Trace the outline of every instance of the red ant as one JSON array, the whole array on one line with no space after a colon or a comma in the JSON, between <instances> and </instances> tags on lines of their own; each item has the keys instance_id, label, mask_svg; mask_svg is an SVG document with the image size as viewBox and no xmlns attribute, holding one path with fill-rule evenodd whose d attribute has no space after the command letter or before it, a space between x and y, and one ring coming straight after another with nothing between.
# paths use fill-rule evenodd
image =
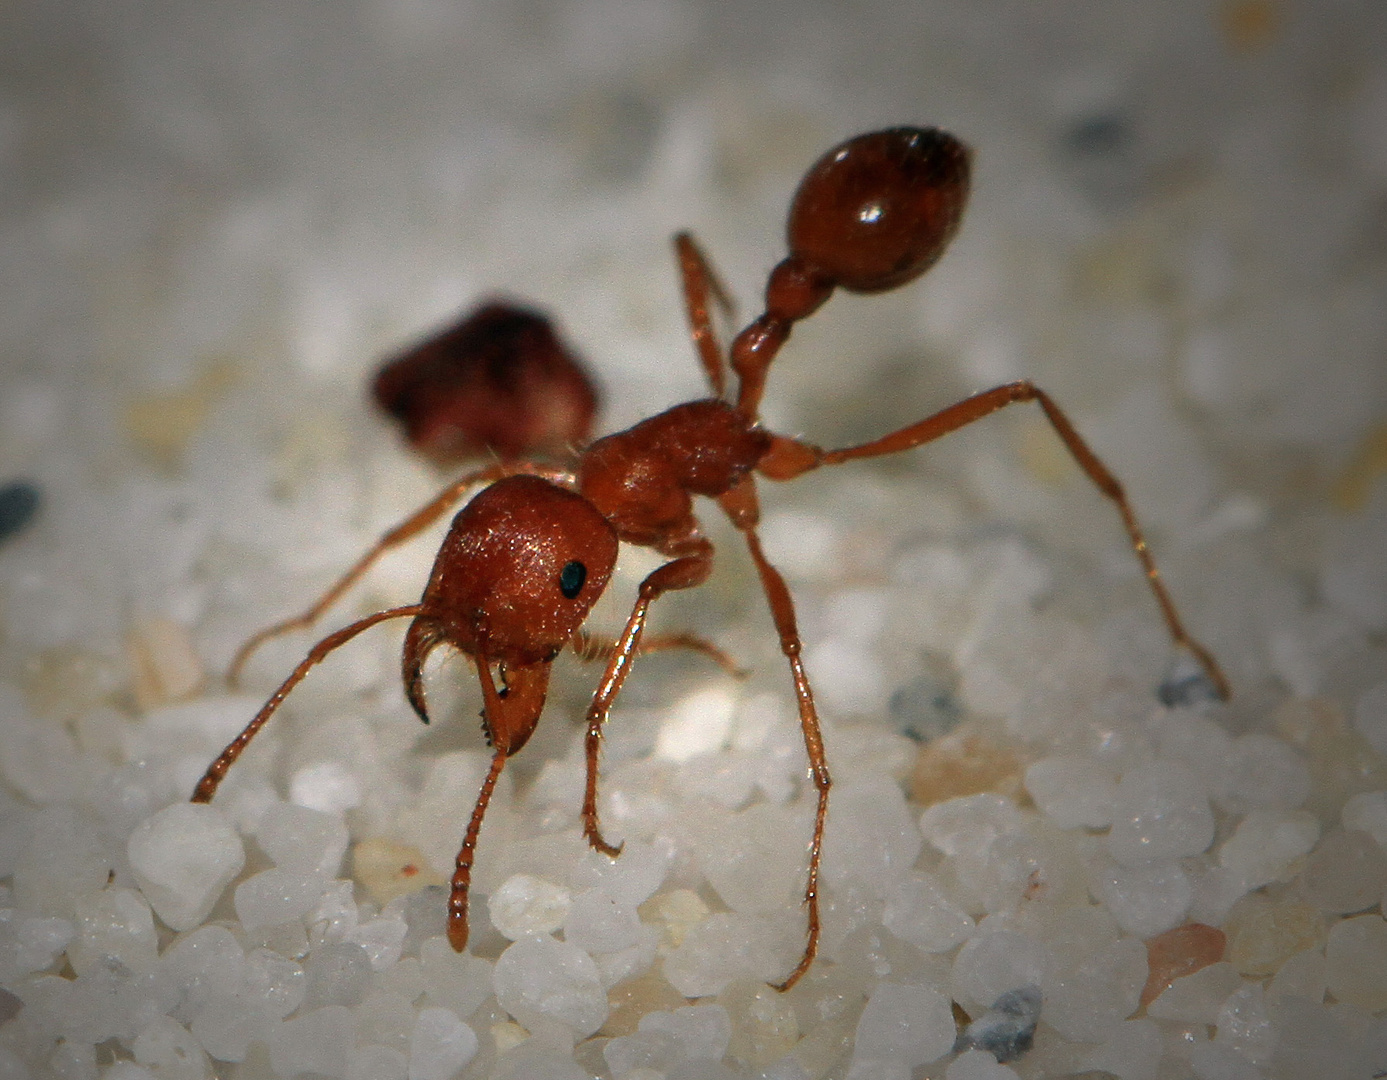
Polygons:
<instances>
[{"instance_id":1,"label":"red ant","mask_svg":"<svg viewBox=\"0 0 1387 1080\"><path fill-rule=\"evenodd\" d=\"M354 636L384 620L411 617L401 659L406 696L422 720L428 721L421 672L429 651L444 642L472 657L482 686L484 729L494 753L458 854L448 907L447 937L460 952L468 938L467 906L473 854L483 816L507 758L522 748L538 723L554 658L567 646L592 649L580 626L609 580L621 541L653 548L669 560L645 577L620 638L603 649L608 661L587 715L583 833L592 847L614 858L621 849L605 840L598 822L597 777L603 725L639 651L691 643L686 639L641 641L650 607L662 594L703 584L713 568L713 550L693 513L693 494L714 498L746 541L790 669L818 808L808 852L806 944L801 959L777 989L793 987L815 958L819 933L818 874L831 781L790 592L760 547L755 473L782 482L822 466L896 453L927 443L1016 402L1035 401L1084 472L1117 507L1173 641L1195 657L1222 698L1229 687L1213 657L1184 631L1120 486L1048 395L1027 381L1013 382L976 395L869 443L831 451L762 428L756 418L768 368L797 322L814 313L838 287L861 294L890 290L918 277L938 259L957 230L970 188L970 152L959 140L937 129L896 128L854 137L825 154L803 178L788 213L788 255L769 273L764 312L736 336L729 354L739 384L735 402L724 399L723 357L709 318L709 300L721 293L704 257L687 233L674 238L692 336L715 396L682 404L590 445L570 470L501 462L459 479L379 542L294 626L310 621L357 579L381 553L432 523L477 483L489 484L459 511L443 543L420 602L365 617L320 641L207 771L192 798L206 803L243 749L312 666Z\"/></svg>"}]
</instances>

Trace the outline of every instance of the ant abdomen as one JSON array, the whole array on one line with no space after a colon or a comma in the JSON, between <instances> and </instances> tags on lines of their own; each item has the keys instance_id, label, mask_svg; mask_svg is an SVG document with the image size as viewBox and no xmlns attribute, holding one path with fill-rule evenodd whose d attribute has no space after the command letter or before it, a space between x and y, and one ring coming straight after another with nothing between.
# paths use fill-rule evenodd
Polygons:
<instances>
[{"instance_id":1,"label":"ant abdomen","mask_svg":"<svg viewBox=\"0 0 1387 1080\"><path fill-rule=\"evenodd\" d=\"M869 293L890 290L922 274L940 257L957 230L968 197L970 182L970 150L960 140L936 128L893 128L852 138L829 151L809 170L795 194L786 226L790 251L810 272L852 292Z\"/></svg>"}]
</instances>

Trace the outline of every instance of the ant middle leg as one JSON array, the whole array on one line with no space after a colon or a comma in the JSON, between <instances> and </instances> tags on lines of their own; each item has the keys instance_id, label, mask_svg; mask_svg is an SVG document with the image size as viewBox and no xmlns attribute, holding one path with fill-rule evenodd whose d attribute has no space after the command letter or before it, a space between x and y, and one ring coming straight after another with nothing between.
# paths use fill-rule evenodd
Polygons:
<instances>
[{"instance_id":1,"label":"ant middle leg","mask_svg":"<svg viewBox=\"0 0 1387 1080\"><path fill-rule=\"evenodd\" d=\"M1191 654L1201 666L1221 699L1227 699L1231 692L1226 677L1211 653L1185 630L1120 482L1094 453L1052 398L1029 381L1016 381L974 395L924 419L875 440L854 447L825 451L815 445L776 435L770 451L758 465L758 471L774 481L788 480L822 466L901 452L932 441L975 422L1007 406L1035 400L1077 464L1101 493L1116 505L1131 546L1138 559L1174 644Z\"/></svg>"},{"instance_id":2,"label":"ant middle leg","mask_svg":"<svg viewBox=\"0 0 1387 1080\"><path fill-rule=\"evenodd\" d=\"M290 632L309 628L388 551L410 540L432 525L460 500L470 488L519 473L568 477L568 473L558 470L551 470L529 463L496 463L465 475L445 488L426 504L380 538L307 610L301 614L264 628L254 634L242 644L229 666L226 678L231 687L236 688L247 662L263 643Z\"/></svg>"},{"instance_id":3,"label":"ant middle leg","mask_svg":"<svg viewBox=\"0 0 1387 1080\"><path fill-rule=\"evenodd\" d=\"M773 986L780 991L787 991L804 975L816 957L820 932L818 885L823 840L831 781L812 689L801 660L802 649L792 598L781 574L765 556L758 536L759 506L752 477L747 476L718 500L734 525L743 535L754 563L779 636L781 650L790 667L810 772L817 794L815 821L809 849L809 864L804 901L807 911L807 932L805 949L799 962L785 980Z\"/></svg>"},{"instance_id":4,"label":"ant middle leg","mask_svg":"<svg viewBox=\"0 0 1387 1080\"><path fill-rule=\"evenodd\" d=\"M584 834L591 846L612 858L620 853L621 845L612 845L603 838L598 821L597 800L598 767L602 732L611 708L629 673L633 659L641 650L642 637L651 604L665 592L695 587L706 580L712 569L712 544L703 537L693 536L667 549L665 553L679 556L652 571L641 584L637 600L622 632L614 644L606 668L588 711L585 745L587 775L582 813Z\"/></svg>"},{"instance_id":5,"label":"ant middle leg","mask_svg":"<svg viewBox=\"0 0 1387 1080\"><path fill-rule=\"evenodd\" d=\"M743 678L748 674L729 653L702 637L687 632L656 635L643 635L636 651L638 655L681 649L696 652L710 659L728 674L736 678ZM617 642L613 639L602 638L580 629L570 640L570 645L579 661L586 663L609 660L616 650Z\"/></svg>"}]
</instances>

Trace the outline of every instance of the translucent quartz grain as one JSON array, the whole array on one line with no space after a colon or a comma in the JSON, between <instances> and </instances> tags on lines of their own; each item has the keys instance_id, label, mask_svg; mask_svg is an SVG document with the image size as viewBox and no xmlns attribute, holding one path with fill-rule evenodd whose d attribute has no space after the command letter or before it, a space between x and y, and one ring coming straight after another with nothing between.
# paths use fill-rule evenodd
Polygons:
<instances>
[{"instance_id":1,"label":"translucent quartz grain","mask_svg":"<svg viewBox=\"0 0 1387 1080\"><path fill-rule=\"evenodd\" d=\"M952 997L973 1015L979 1015L1004 994L1024 986L1042 984L1055 959L1051 951L1031 937L1009 930L988 928L989 919L962 947L955 958L951 974Z\"/></svg>"},{"instance_id":2,"label":"translucent quartz grain","mask_svg":"<svg viewBox=\"0 0 1387 1080\"><path fill-rule=\"evenodd\" d=\"M1147 1007L1175 980L1223 959L1227 942L1223 930L1197 923L1190 923L1170 930L1147 941L1148 977L1140 998L1141 1007Z\"/></svg>"},{"instance_id":3,"label":"translucent quartz grain","mask_svg":"<svg viewBox=\"0 0 1387 1080\"><path fill-rule=\"evenodd\" d=\"M1387 789L1387 764L1358 732L1351 728L1337 702L1327 698L1293 699L1273 712L1272 722L1279 734L1305 752L1312 788L1304 806L1325 822L1337 819L1346 802L1357 793Z\"/></svg>"},{"instance_id":4,"label":"translucent quartz grain","mask_svg":"<svg viewBox=\"0 0 1387 1080\"><path fill-rule=\"evenodd\" d=\"M1019 1080L1017 1073L1008 1066L1000 1064L991 1054L980 1050L968 1050L958 1056L946 1069L944 1080Z\"/></svg>"},{"instance_id":5,"label":"translucent quartz grain","mask_svg":"<svg viewBox=\"0 0 1387 1080\"><path fill-rule=\"evenodd\" d=\"M717 1002L725 1008L733 1022L728 1052L733 1059L753 1068L764 1068L779 1060L792 1050L801 1033L794 1009L786 996L763 983L752 981L740 981L730 985L718 995Z\"/></svg>"},{"instance_id":6,"label":"translucent quartz grain","mask_svg":"<svg viewBox=\"0 0 1387 1080\"><path fill-rule=\"evenodd\" d=\"M311 1073L334 1077L344 1076L351 1050L355 1043L354 1021L350 1009L340 1005L331 1005L298 1015L274 1028L269 1040L270 1062L275 1073L282 1077Z\"/></svg>"},{"instance_id":7,"label":"translucent quartz grain","mask_svg":"<svg viewBox=\"0 0 1387 1080\"><path fill-rule=\"evenodd\" d=\"M1020 794L1022 787L1022 765L1014 751L989 737L970 731L958 730L924 745L917 752L910 779L912 802L926 806L951 799L987 792L992 792L1014 798Z\"/></svg>"},{"instance_id":8,"label":"translucent quartz grain","mask_svg":"<svg viewBox=\"0 0 1387 1080\"><path fill-rule=\"evenodd\" d=\"M371 970L369 958L364 948L356 943L344 942L325 942L315 947L304 962L306 989L303 1009L308 1010L331 1005L356 1006L364 1000L370 988Z\"/></svg>"},{"instance_id":9,"label":"translucent quartz grain","mask_svg":"<svg viewBox=\"0 0 1387 1080\"><path fill-rule=\"evenodd\" d=\"M1323 1001L1326 988L1325 970L1326 963L1323 951L1318 948L1304 950L1287 959L1267 986L1267 992L1269 999L1293 996L1316 1002Z\"/></svg>"},{"instance_id":10,"label":"translucent quartz grain","mask_svg":"<svg viewBox=\"0 0 1387 1080\"><path fill-rule=\"evenodd\" d=\"M938 803L929 807L920 817L920 830L927 841L947 857L989 846L998 836L1021 830L1028 820L1008 798L996 794L980 793Z\"/></svg>"},{"instance_id":11,"label":"translucent quartz grain","mask_svg":"<svg viewBox=\"0 0 1387 1080\"><path fill-rule=\"evenodd\" d=\"M1330 914L1351 914L1363 911L1379 903L1387 886L1387 857L1374 839L1364 832L1335 829L1326 834L1310 855L1300 879L1300 892L1306 901L1321 911Z\"/></svg>"},{"instance_id":12,"label":"translucent quartz grain","mask_svg":"<svg viewBox=\"0 0 1387 1080\"><path fill-rule=\"evenodd\" d=\"M373 1043L390 1046L403 1053L408 1051L410 1033L415 1025L416 1009L410 1000L400 993L374 987L363 1002L353 1009L359 1043Z\"/></svg>"},{"instance_id":13,"label":"translucent quartz grain","mask_svg":"<svg viewBox=\"0 0 1387 1080\"><path fill-rule=\"evenodd\" d=\"M1364 832L1372 836L1379 846L1387 850L1387 791L1362 792L1353 796L1344 804L1341 818L1344 829Z\"/></svg>"},{"instance_id":14,"label":"translucent quartz grain","mask_svg":"<svg viewBox=\"0 0 1387 1080\"><path fill-rule=\"evenodd\" d=\"M1160 1028L1148 1018L1124 1021L1105 1042L1080 1059L1082 1068L1093 1070L1102 1070L1122 1080L1156 1080L1162 1050Z\"/></svg>"},{"instance_id":15,"label":"translucent quartz grain","mask_svg":"<svg viewBox=\"0 0 1387 1080\"><path fill-rule=\"evenodd\" d=\"M1121 864L1131 866L1202 853L1214 837L1214 822L1205 787L1193 770L1180 763L1158 759L1135 767L1124 773L1118 785L1113 807L1113 823L1108 839L1109 852Z\"/></svg>"},{"instance_id":16,"label":"translucent quartz grain","mask_svg":"<svg viewBox=\"0 0 1387 1080\"><path fill-rule=\"evenodd\" d=\"M949 1000L932 987L898 984L884 981L876 984L858 1021L853 1059L853 1071L871 1063L883 1063L909 1070L938 1059L951 1050L958 1034Z\"/></svg>"},{"instance_id":17,"label":"translucent quartz grain","mask_svg":"<svg viewBox=\"0 0 1387 1080\"><path fill-rule=\"evenodd\" d=\"M1233 740L1226 772L1217 777L1216 800L1222 808L1234 813L1244 813L1257 808L1292 810L1300 806L1310 794L1311 779L1304 755L1283 740L1262 732L1251 732Z\"/></svg>"},{"instance_id":18,"label":"translucent quartz grain","mask_svg":"<svg viewBox=\"0 0 1387 1080\"><path fill-rule=\"evenodd\" d=\"M1268 1065L1277 1044L1277 1032L1271 1009L1266 1005L1264 987L1255 981L1237 988L1220 1007L1216 1022L1216 1041L1232 1048L1257 1065Z\"/></svg>"},{"instance_id":19,"label":"translucent quartz grain","mask_svg":"<svg viewBox=\"0 0 1387 1080\"><path fill-rule=\"evenodd\" d=\"M642 1068L654 1070L659 1076L692 1062L701 1062L701 1074L713 1073L727 1051L732 1035L732 1021L726 1009L719 1004L702 1004L648 1013L640 1021L635 1034L610 1039L602 1053L616 1076L625 1077Z\"/></svg>"},{"instance_id":20,"label":"translucent quartz grain","mask_svg":"<svg viewBox=\"0 0 1387 1080\"><path fill-rule=\"evenodd\" d=\"M974 925L973 918L947 896L935 876L921 871L911 871L888 891L881 919L884 926L898 937L927 952L946 952L971 936Z\"/></svg>"},{"instance_id":21,"label":"translucent quartz grain","mask_svg":"<svg viewBox=\"0 0 1387 1080\"><path fill-rule=\"evenodd\" d=\"M1077 960L1072 949L1062 951L1056 942L1057 962L1042 984L1046 995L1044 1015L1047 1023L1066 1038L1078 1042L1096 1042L1105 1038L1123 1021L1138 1010L1141 992L1148 975L1148 965L1142 944L1130 938L1095 944Z\"/></svg>"},{"instance_id":22,"label":"translucent quartz grain","mask_svg":"<svg viewBox=\"0 0 1387 1080\"><path fill-rule=\"evenodd\" d=\"M349 842L348 830L342 816L288 803L277 803L267 809L255 828L255 838L258 845L280 869L314 873L333 877L338 874Z\"/></svg>"},{"instance_id":23,"label":"translucent quartz grain","mask_svg":"<svg viewBox=\"0 0 1387 1080\"><path fill-rule=\"evenodd\" d=\"M1263 1080L1264 1073L1244 1056L1225 1044L1205 1041L1194 1046L1190 1053L1190 1065L1196 1080Z\"/></svg>"},{"instance_id":24,"label":"translucent quartz grain","mask_svg":"<svg viewBox=\"0 0 1387 1080\"><path fill-rule=\"evenodd\" d=\"M638 917L635 905L619 902L604 888L593 888L577 895L568 910L564 925L564 940L594 955L611 953L638 945L644 940L643 927Z\"/></svg>"},{"instance_id":25,"label":"translucent quartz grain","mask_svg":"<svg viewBox=\"0 0 1387 1080\"><path fill-rule=\"evenodd\" d=\"M522 1024L528 1027L547 1020L559 1021L581 1037L591 1035L600 1028L608 1013L607 996L601 985L598 969L589 955L577 947L545 937L528 937L509 946L497 961L493 975L493 986L498 1002Z\"/></svg>"},{"instance_id":26,"label":"translucent quartz grain","mask_svg":"<svg viewBox=\"0 0 1387 1080\"><path fill-rule=\"evenodd\" d=\"M1125 931L1138 937L1147 938L1170 929L1180 922L1190 907L1194 894L1193 884L1176 859L1143 866L1126 868L1112 862L1097 874L1095 883L1098 894L1119 926Z\"/></svg>"},{"instance_id":27,"label":"translucent quartz grain","mask_svg":"<svg viewBox=\"0 0 1387 1080\"><path fill-rule=\"evenodd\" d=\"M530 934L548 934L563 926L573 896L568 888L528 874L515 874L510 877L488 897L488 909L492 925L504 936L513 941Z\"/></svg>"},{"instance_id":28,"label":"translucent quartz grain","mask_svg":"<svg viewBox=\"0 0 1387 1080\"><path fill-rule=\"evenodd\" d=\"M131 1050L137 1062L148 1067L161 1080L199 1080L210 1073L210 1063L204 1050L184 1026L167 1016L158 1016L149 1022L131 1044Z\"/></svg>"},{"instance_id":29,"label":"translucent quartz grain","mask_svg":"<svg viewBox=\"0 0 1387 1080\"><path fill-rule=\"evenodd\" d=\"M245 860L243 842L226 816L214 806L178 802L159 811L140 824L131 835L127 847L131 870L154 911L173 930L188 930L201 925L225 887L240 872Z\"/></svg>"},{"instance_id":30,"label":"translucent quartz grain","mask_svg":"<svg viewBox=\"0 0 1387 1080\"><path fill-rule=\"evenodd\" d=\"M1030 764L1025 773L1025 785L1040 811L1062 829L1081 827L1102 828L1111 824L1114 798L1117 790L1117 778L1114 771L1091 758L1079 755L1055 755Z\"/></svg>"},{"instance_id":31,"label":"translucent quartz grain","mask_svg":"<svg viewBox=\"0 0 1387 1080\"><path fill-rule=\"evenodd\" d=\"M1387 1008L1387 923L1380 914L1373 913L1342 920L1330 928L1325 950L1326 967L1325 974L1328 990L1342 1002L1348 1002L1373 1012Z\"/></svg>"},{"instance_id":32,"label":"translucent quartz grain","mask_svg":"<svg viewBox=\"0 0 1387 1080\"><path fill-rule=\"evenodd\" d=\"M832 887L858 889L875 899L883 897L893 884L911 869L923 846L923 840L900 786L887 776L870 780L851 779L836 784L833 791L834 825L824 839L822 873L825 882ZM792 850L803 851L803 839L787 841Z\"/></svg>"},{"instance_id":33,"label":"translucent quartz grain","mask_svg":"<svg viewBox=\"0 0 1387 1080\"><path fill-rule=\"evenodd\" d=\"M637 906L650 898L663 882L673 857L672 847L666 841L658 844L630 838L624 842L620 858L614 860L591 849L570 873L568 883L574 890L590 887L603 887L616 901Z\"/></svg>"},{"instance_id":34,"label":"translucent quartz grain","mask_svg":"<svg viewBox=\"0 0 1387 1080\"><path fill-rule=\"evenodd\" d=\"M102 849L96 821L67 805L50 805L21 818L17 811L13 817L23 824L8 829L6 859L15 859L11 865L14 906L29 912L70 919L77 899L101 889L107 884L112 868L112 854ZM0 694L0 710L6 705Z\"/></svg>"},{"instance_id":35,"label":"translucent quartz grain","mask_svg":"<svg viewBox=\"0 0 1387 1080\"><path fill-rule=\"evenodd\" d=\"M1387 754L1387 680L1374 685L1360 695L1354 705L1353 724L1355 728L1379 754Z\"/></svg>"},{"instance_id":36,"label":"translucent quartz grain","mask_svg":"<svg viewBox=\"0 0 1387 1080\"><path fill-rule=\"evenodd\" d=\"M391 1047L369 1043L357 1047L348 1060L345 1080L409 1080L409 1064L405 1053Z\"/></svg>"},{"instance_id":37,"label":"translucent quartz grain","mask_svg":"<svg viewBox=\"0 0 1387 1080\"><path fill-rule=\"evenodd\" d=\"M669 1011L687 1002L657 971L648 971L642 974L618 983L608 993L610 1012L599 1033L604 1036L611 1037L630 1034L636 1030L641 1017L650 1012ZM728 995L744 984L735 983L723 992ZM753 984L764 987L763 983Z\"/></svg>"},{"instance_id":38,"label":"translucent quartz grain","mask_svg":"<svg viewBox=\"0 0 1387 1080\"><path fill-rule=\"evenodd\" d=\"M439 1007L426 1007L420 1011L414 1025L409 1044L409 1080L449 1080L471 1061L479 1048L479 1041L472 1029L450 1010Z\"/></svg>"},{"instance_id":39,"label":"translucent quartz grain","mask_svg":"<svg viewBox=\"0 0 1387 1080\"><path fill-rule=\"evenodd\" d=\"M75 922L78 937L68 945L68 959L78 974L115 962L134 972L150 969L157 960L157 938L152 911L142 895L129 888L109 887L100 892L86 895L77 901Z\"/></svg>"},{"instance_id":40,"label":"translucent quartz grain","mask_svg":"<svg viewBox=\"0 0 1387 1080\"><path fill-rule=\"evenodd\" d=\"M749 916L731 912L714 914L691 929L684 937L680 945L666 954L663 969L665 976L676 990L690 998L716 995L732 982L745 978L773 980L783 977L798 959L803 947L803 918L799 912L791 910L775 916Z\"/></svg>"},{"instance_id":41,"label":"translucent quartz grain","mask_svg":"<svg viewBox=\"0 0 1387 1080\"><path fill-rule=\"evenodd\" d=\"M322 874L289 870L274 867L243 880L234 891L234 904L237 915L245 929L280 925L300 918L316 909L329 881Z\"/></svg>"},{"instance_id":42,"label":"translucent quartz grain","mask_svg":"<svg viewBox=\"0 0 1387 1080\"><path fill-rule=\"evenodd\" d=\"M1153 1018L1191 1024L1214 1024L1220 1008L1230 995L1243 984L1243 979L1230 963L1220 961L1177 978L1147 1006L1148 1014Z\"/></svg>"},{"instance_id":43,"label":"translucent quartz grain","mask_svg":"<svg viewBox=\"0 0 1387 1080\"><path fill-rule=\"evenodd\" d=\"M450 1008L460 1016L469 1017L492 992L492 963L467 952L457 953L443 935L426 939L420 946L419 969L420 981L430 1003Z\"/></svg>"},{"instance_id":44,"label":"translucent quartz grain","mask_svg":"<svg viewBox=\"0 0 1387 1080\"><path fill-rule=\"evenodd\" d=\"M1242 975L1257 978L1274 975L1289 957L1322 941L1324 937L1325 918L1309 904L1295 899L1273 899L1253 895L1240 900L1230 912L1224 928L1228 936L1228 958Z\"/></svg>"},{"instance_id":45,"label":"translucent quartz grain","mask_svg":"<svg viewBox=\"0 0 1387 1080\"><path fill-rule=\"evenodd\" d=\"M1239 823L1233 834L1219 849L1219 864L1234 873L1247 890L1256 889L1273 882L1289 880L1298 869L1297 860L1311 850L1319 838L1320 829L1318 819L1306 811L1253 810Z\"/></svg>"}]
</instances>

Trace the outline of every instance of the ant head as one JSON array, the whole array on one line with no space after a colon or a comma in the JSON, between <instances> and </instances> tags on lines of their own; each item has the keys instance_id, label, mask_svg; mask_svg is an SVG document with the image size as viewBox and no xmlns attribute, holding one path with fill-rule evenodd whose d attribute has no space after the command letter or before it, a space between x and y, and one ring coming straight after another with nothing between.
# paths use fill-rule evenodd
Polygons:
<instances>
[{"instance_id":1,"label":"ant head","mask_svg":"<svg viewBox=\"0 0 1387 1080\"><path fill-rule=\"evenodd\" d=\"M552 659L569 641L607 585L619 548L615 530L591 503L578 494L535 476L519 475L500 480L476 495L457 515L442 546L423 597L424 615L442 624L444 638L464 652L514 666Z\"/></svg>"},{"instance_id":2,"label":"ant head","mask_svg":"<svg viewBox=\"0 0 1387 1080\"><path fill-rule=\"evenodd\" d=\"M796 192L788 217L787 230L791 254L814 273L851 292L868 293L892 289L923 273L938 259L954 235L966 204L970 181L970 151L961 141L938 129L895 128L855 137L828 152L809 170Z\"/></svg>"},{"instance_id":3,"label":"ant head","mask_svg":"<svg viewBox=\"0 0 1387 1080\"><path fill-rule=\"evenodd\" d=\"M427 723L421 676L423 665L433 646L446 642L475 659L483 685L488 733L494 744L513 753L529 734L542 707L550 663L572 637L607 584L616 561L618 542L614 529L585 498L539 477L520 475L500 480L475 496L455 518L443 544L405 644L402 672L412 706ZM501 689L492 686L491 664L499 665Z\"/></svg>"}]
</instances>

